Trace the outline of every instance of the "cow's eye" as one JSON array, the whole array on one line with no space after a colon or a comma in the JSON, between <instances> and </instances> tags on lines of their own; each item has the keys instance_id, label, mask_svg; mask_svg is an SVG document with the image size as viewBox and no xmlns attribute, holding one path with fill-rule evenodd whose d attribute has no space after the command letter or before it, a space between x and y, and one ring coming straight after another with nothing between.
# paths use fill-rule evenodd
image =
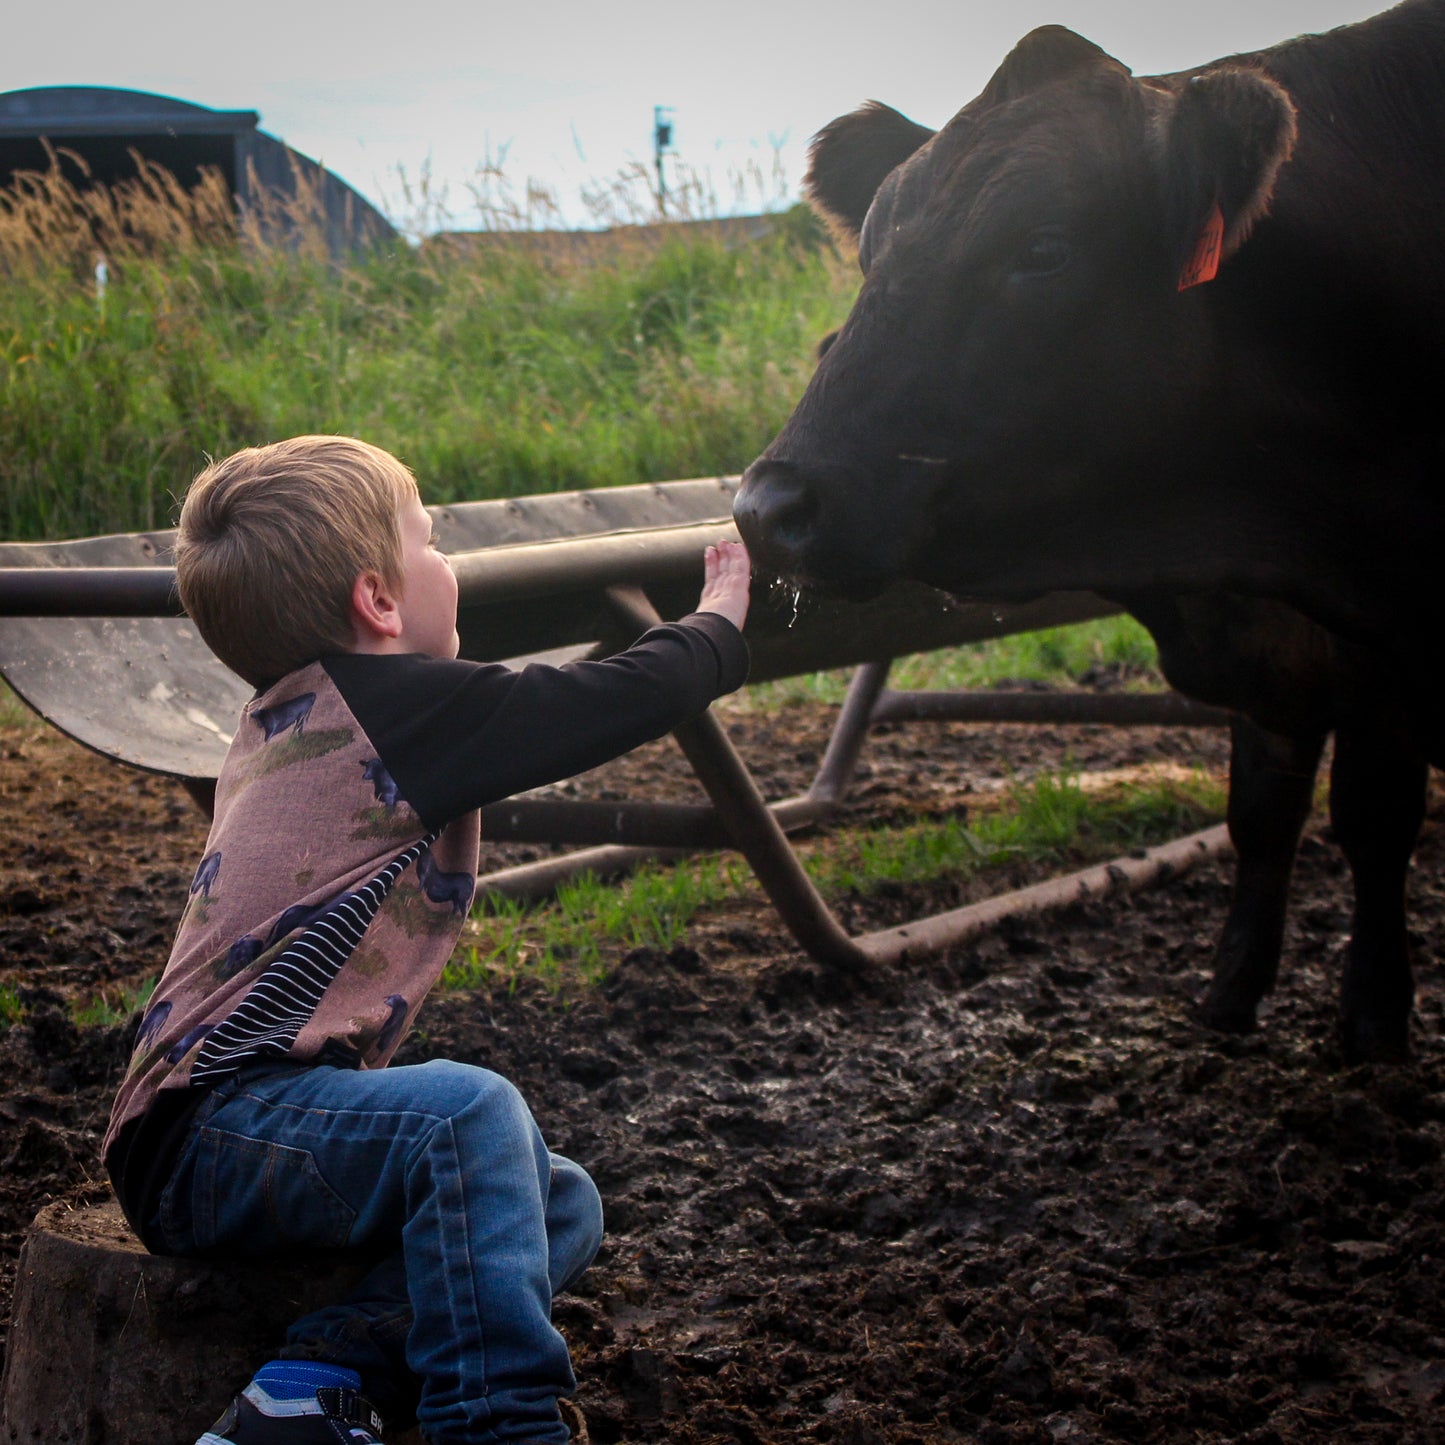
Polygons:
<instances>
[{"instance_id":1,"label":"cow's eye","mask_svg":"<svg viewBox=\"0 0 1445 1445\"><path fill-rule=\"evenodd\" d=\"M1015 256L1015 273L1039 275L1055 272L1063 268L1071 258L1072 248L1066 237L1053 230L1042 230L1031 234Z\"/></svg>"}]
</instances>

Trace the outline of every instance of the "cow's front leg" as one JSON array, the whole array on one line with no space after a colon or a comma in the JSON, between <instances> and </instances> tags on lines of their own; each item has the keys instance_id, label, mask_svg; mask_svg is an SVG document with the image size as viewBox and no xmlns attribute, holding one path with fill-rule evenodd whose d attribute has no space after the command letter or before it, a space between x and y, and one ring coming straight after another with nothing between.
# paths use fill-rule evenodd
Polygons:
<instances>
[{"instance_id":1,"label":"cow's front leg","mask_svg":"<svg viewBox=\"0 0 1445 1445\"><path fill-rule=\"evenodd\" d=\"M1259 1002L1276 986L1291 874L1299 837L1312 805L1314 784L1324 737L1287 738L1264 731L1240 715L1232 721L1228 827L1238 857L1230 912L1216 951L1213 981L1199 1008L1199 1018L1210 1027L1240 1034L1255 1029Z\"/></svg>"},{"instance_id":2,"label":"cow's front leg","mask_svg":"<svg viewBox=\"0 0 1445 1445\"><path fill-rule=\"evenodd\" d=\"M1355 892L1352 935L1346 951L1340 998L1341 1039L1348 1058L1363 1061L1399 1061L1408 1055L1408 1031L1414 991L1406 927L1406 874L1424 812L1428 765L1413 742L1388 728L1352 724L1337 731L1331 782L1331 814L1334 830L1352 870Z\"/></svg>"}]
</instances>

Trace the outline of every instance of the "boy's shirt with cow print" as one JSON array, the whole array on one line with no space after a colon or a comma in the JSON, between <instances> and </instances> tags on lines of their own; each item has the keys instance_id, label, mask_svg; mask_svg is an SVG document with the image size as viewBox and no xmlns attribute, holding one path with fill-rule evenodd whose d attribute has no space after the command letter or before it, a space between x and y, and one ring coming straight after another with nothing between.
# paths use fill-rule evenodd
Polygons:
<instances>
[{"instance_id":1,"label":"boy's shirt with cow print","mask_svg":"<svg viewBox=\"0 0 1445 1445\"><path fill-rule=\"evenodd\" d=\"M168 963L139 1027L131 1063L115 1102L105 1143L106 1161L124 1207L138 1228L164 1177L186 1121L209 1087L245 1068L272 1061L372 1069L385 1066L451 955L471 902L479 853L479 806L600 764L679 725L746 680L747 650L736 627L706 612L651 630L635 647L604 661L521 668L412 656L330 656L283 679L247 704L218 779L214 819Z\"/></svg>"}]
</instances>

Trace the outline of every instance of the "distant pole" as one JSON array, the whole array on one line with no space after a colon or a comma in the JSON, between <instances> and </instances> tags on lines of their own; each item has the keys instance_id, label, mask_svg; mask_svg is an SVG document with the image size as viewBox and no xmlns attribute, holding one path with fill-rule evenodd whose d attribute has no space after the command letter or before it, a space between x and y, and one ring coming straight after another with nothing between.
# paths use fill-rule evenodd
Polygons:
<instances>
[{"instance_id":1,"label":"distant pole","mask_svg":"<svg viewBox=\"0 0 1445 1445\"><path fill-rule=\"evenodd\" d=\"M668 196L663 163L664 156L672 152L673 122L673 108L654 105L654 147L659 209L660 214L666 214Z\"/></svg>"}]
</instances>

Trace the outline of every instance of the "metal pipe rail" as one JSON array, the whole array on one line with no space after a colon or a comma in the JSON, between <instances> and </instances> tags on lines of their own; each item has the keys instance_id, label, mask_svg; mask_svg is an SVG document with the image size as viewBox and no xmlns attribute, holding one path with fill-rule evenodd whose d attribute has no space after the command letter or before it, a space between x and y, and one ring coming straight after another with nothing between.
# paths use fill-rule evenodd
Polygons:
<instances>
[{"instance_id":1,"label":"metal pipe rail","mask_svg":"<svg viewBox=\"0 0 1445 1445\"><path fill-rule=\"evenodd\" d=\"M175 586L175 568L159 566L119 567L55 567L0 567L0 617L167 617L184 615Z\"/></svg>"},{"instance_id":2,"label":"metal pipe rail","mask_svg":"<svg viewBox=\"0 0 1445 1445\"><path fill-rule=\"evenodd\" d=\"M1095 723L1113 726L1226 726L1230 715L1226 710L1199 703L1177 693L1101 693L1033 691L886 691L882 692L872 710L870 721L875 724L896 721L952 721L1002 723Z\"/></svg>"},{"instance_id":3,"label":"metal pipe rail","mask_svg":"<svg viewBox=\"0 0 1445 1445\"><path fill-rule=\"evenodd\" d=\"M516 601L571 591L602 590L623 580L638 587L686 580L696 574L704 547L738 535L732 523L715 521L599 534L551 541L518 543L453 553L450 557L464 607ZM133 567L0 567L0 616L83 616L150 617L184 615L175 588L175 568L160 565Z\"/></svg>"},{"instance_id":4,"label":"metal pipe rail","mask_svg":"<svg viewBox=\"0 0 1445 1445\"><path fill-rule=\"evenodd\" d=\"M632 802L551 801L520 798L489 804L482 808L483 836L491 843L605 844L626 847L650 846L665 849L691 851L732 847L732 838L714 807L704 804L677 804ZM823 821L833 808L827 803L805 795L769 805L784 831L793 831Z\"/></svg>"}]
</instances>

